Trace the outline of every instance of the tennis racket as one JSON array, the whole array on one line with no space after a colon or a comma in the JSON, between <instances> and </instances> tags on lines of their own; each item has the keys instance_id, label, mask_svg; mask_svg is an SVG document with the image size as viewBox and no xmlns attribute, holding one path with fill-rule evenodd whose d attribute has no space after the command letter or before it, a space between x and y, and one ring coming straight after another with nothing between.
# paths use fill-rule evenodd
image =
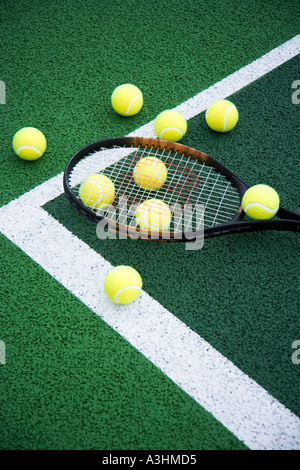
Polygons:
<instances>
[{"instance_id":1,"label":"tennis racket","mask_svg":"<svg viewBox=\"0 0 300 470\"><path fill-rule=\"evenodd\" d=\"M111 230L123 237L138 238L146 240L169 241L194 241L201 237L207 238L224 235L254 231L269 230L300 231L300 215L280 207L275 217L267 220L244 220L244 214L241 203L243 195L249 186L222 164L210 156L200 151L178 143L149 138L135 137L120 137L94 142L77 151L69 161L64 172L63 184L65 193L73 206L88 219L100 225L104 233ZM98 173L103 174L113 182L116 190L113 199L107 207L88 204L82 200L79 193L81 183L86 177ZM135 166L144 157L157 157L167 168L167 177L163 185L158 189L145 189L137 184L133 176ZM151 199L162 201L170 208L171 218L167 228L152 229L141 227L136 220L136 210L142 202Z\"/></svg>"}]
</instances>

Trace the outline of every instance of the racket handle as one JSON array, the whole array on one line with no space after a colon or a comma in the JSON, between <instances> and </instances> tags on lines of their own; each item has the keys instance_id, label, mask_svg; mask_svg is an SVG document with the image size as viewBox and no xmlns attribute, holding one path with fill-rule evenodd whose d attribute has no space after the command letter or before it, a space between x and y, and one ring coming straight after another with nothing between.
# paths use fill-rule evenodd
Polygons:
<instances>
[{"instance_id":1,"label":"racket handle","mask_svg":"<svg viewBox=\"0 0 300 470\"><path fill-rule=\"evenodd\" d=\"M300 232L300 219L295 220L287 219L273 219L271 220L259 220L243 221L225 224L218 226L208 228L204 230L204 238L210 238L218 236L250 232L270 230Z\"/></svg>"}]
</instances>

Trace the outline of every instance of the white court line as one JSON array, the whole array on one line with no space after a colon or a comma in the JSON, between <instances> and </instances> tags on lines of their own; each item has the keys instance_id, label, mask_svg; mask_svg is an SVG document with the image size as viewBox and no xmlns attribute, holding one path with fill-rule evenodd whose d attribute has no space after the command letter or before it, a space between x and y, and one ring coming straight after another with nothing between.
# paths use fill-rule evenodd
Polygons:
<instances>
[{"instance_id":1,"label":"white court line","mask_svg":"<svg viewBox=\"0 0 300 470\"><path fill-rule=\"evenodd\" d=\"M261 57L218 82L181 104L174 109L182 113L187 120L192 118L204 111L216 100L220 99L224 99L248 85L300 53L300 35L298 35L280 46L267 53ZM156 137L154 130L154 120L153 120L128 135L139 136Z\"/></svg>"},{"instance_id":2,"label":"white court line","mask_svg":"<svg viewBox=\"0 0 300 470\"><path fill-rule=\"evenodd\" d=\"M56 198L63 192L62 181L62 174L59 174L19 198L0 208L0 230L6 236L115 330L158 367L175 383L191 396L251 449L300 449L300 419L204 340L143 291L138 299L132 304L122 306L112 305L103 293L102 287L105 275L112 266L101 256L65 228L41 207L50 200ZM245 76L244 70L254 70L248 77L248 84L259 77L254 72L256 63L262 74L273 69L300 51L300 36L297 37L222 81L211 88L213 99L225 97L237 90L236 78ZM187 102L195 106L201 101L197 115L204 105L201 96L208 99L206 90ZM135 131L136 135L151 136L153 126L149 124ZM240 89L245 85L245 80L239 80ZM182 104L178 109L187 110L187 104Z\"/></svg>"}]
</instances>

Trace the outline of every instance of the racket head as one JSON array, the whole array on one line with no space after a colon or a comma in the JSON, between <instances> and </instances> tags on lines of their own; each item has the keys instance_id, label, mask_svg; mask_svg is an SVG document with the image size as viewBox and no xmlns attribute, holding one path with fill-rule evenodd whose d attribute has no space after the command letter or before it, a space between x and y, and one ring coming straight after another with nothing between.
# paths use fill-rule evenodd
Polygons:
<instances>
[{"instance_id":1,"label":"racket head","mask_svg":"<svg viewBox=\"0 0 300 470\"><path fill-rule=\"evenodd\" d=\"M212 157L200 151L179 143L144 137L118 137L94 142L78 150L70 159L64 172L63 183L65 192L72 205L84 216L95 223L101 222L102 227L124 234L128 237L162 241L191 241L201 235L223 228L243 218L244 214L241 203L242 197L249 186L227 168ZM107 209L87 206L79 197L79 187L85 177L96 173L103 174L113 181L115 188L115 197ZM135 212L140 203L153 198L162 201L170 207L172 215L170 226L164 230L142 228L136 223ZM147 190L138 186L133 177L134 168L141 159L149 156L157 158L163 162L167 170L167 179L160 189ZM126 208L130 212L124 219Z\"/></svg>"}]
</instances>

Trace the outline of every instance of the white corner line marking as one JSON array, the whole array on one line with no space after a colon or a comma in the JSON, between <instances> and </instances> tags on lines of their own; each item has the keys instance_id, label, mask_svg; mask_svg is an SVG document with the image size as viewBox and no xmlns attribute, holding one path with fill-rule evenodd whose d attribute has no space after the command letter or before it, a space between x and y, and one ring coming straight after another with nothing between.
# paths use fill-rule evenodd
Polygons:
<instances>
[{"instance_id":1,"label":"white corner line marking","mask_svg":"<svg viewBox=\"0 0 300 470\"><path fill-rule=\"evenodd\" d=\"M133 304L119 306L111 303L103 293L103 283L106 273L112 268L111 264L68 230L44 210L41 206L63 193L62 177L61 173L4 206L0 208L0 231L100 317L161 370L175 383L208 411L251 449L256 450L270 449L279 450L300 449L300 419L198 335L146 293L142 290L141 295ZM217 99L224 98L268 72L300 52L300 34L291 40L267 54L176 108L184 113L187 119L201 112L207 107L207 103ZM153 133L153 121L130 134L152 137ZM242 76L247 77L247 82L236 79Z\"/></svg>"},{"instance_id":2,"label":"white corner line marking","mask_svg":"<svg viewBox=\"0 0 300 470\"><path fill-rule=\"evenodd\" d=\"M175 383L210 413L251 449L255 450L272 449L300 449L300 419L208 343L145 292L141 290L141 296L132 304L121 306L114 304L104 295L103 284L105 276L112 267L110 263L73 234L40 207L36 207L29 196L20 203L20 199L15 200L0 209L0 230L55 279L93 311L169 377ZM52 180L53 185L47 186L52 197L58 188L56 180Z\"/></svg>"}]
</instances>

